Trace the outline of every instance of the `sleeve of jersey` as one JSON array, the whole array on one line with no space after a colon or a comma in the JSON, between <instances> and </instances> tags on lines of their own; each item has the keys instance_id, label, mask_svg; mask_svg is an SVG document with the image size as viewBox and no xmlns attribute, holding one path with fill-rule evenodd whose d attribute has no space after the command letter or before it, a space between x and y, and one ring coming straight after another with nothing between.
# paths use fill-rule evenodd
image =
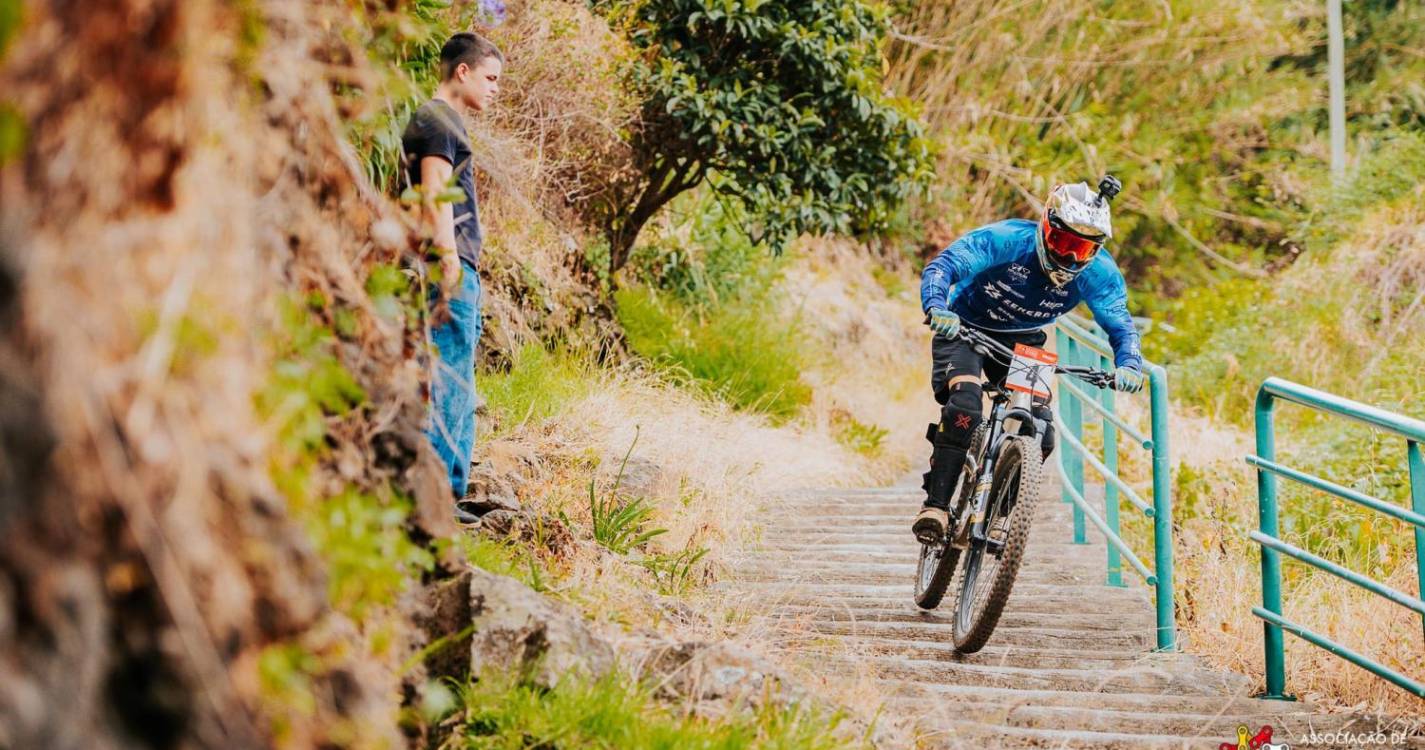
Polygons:
<instances>
[{"instance_id":1,"label":"sleeve of jersey","mask_svg":"<svg viewBox=\"0 0 1425 750\"><path fill-rule=\"evenodd\" d=\"M963 235L943 250L927 265L922 274L921 290L922 310L928 313L931 308L946 306L951 289L958 283L972 277L992 264L995 248L995 243L989 227L983 227Z\"/></svg>"},{"instance_id":2,"label":"sleeve of jersey","mask_svg":"<svg viewBox=\"0 0 1425 750\"><path fill-rule=\"evenodd\" d=\"M1142 370L1143 362L1139 335L1128 310L1126 286L1121 275L1115 271L1111 276L1092 286L1084 296L1096 322L1107 334L1114 353L1115 365Z\"/></svg>"}]
</instances>

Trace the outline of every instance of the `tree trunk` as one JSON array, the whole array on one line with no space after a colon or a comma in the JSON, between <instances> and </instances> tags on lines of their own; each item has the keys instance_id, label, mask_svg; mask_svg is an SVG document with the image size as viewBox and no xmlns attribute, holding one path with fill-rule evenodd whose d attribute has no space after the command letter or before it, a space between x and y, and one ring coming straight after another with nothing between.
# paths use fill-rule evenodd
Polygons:
<instances>
[{"instance_id":1,"label":"tree trunk","mask_svg":"<svg viewBox=\"0 0 1425 750\"><path fill-rule=\"evenodd\" d=\"M610 251L609 272L611 277L626 265L639 235L648 222L668 203L679 195L697 186L705 178L706 170L701 161L685 158L678 164L669 159L647 179L636 201L631 201L629 209L615 214L608 223L607 237Z\"/></svg>"}]
</instances>

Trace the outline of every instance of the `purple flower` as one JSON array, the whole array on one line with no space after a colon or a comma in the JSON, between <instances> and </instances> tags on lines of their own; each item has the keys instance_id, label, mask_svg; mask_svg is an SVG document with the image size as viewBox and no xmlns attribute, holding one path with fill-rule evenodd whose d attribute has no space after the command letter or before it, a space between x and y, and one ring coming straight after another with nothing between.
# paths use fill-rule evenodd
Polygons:
<instances>
[{"instance_id":1,"label":"purple flower","mask_svg":"<svg viewBox=\"0 0 1425 750\"><path fill-rule=\"evenodd\" d=\"M478 4L481 14L487 24L493 26L498 25L507 19L507 7L504 0L479 0Z\"/></svg>"}]
</instances>

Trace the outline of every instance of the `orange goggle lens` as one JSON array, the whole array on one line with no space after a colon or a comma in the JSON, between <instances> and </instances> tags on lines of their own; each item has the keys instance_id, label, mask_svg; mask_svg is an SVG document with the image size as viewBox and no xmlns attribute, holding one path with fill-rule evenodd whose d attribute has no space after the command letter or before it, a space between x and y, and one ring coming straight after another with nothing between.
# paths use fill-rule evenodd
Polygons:
<instances>
[{"instance_id":1,"label":"orange goggle lens","mask_svg":"<svg viewBox=\"0 0 1425 750\"><path fill-rule=\"evenodd\" d=\"M1056 259L1066 264L1082 264L1092 259L1100 247L1100 243L1055 226L1047 218L1042 221L1042 228L1047 251Z\"/></svg>"}]
</instances>

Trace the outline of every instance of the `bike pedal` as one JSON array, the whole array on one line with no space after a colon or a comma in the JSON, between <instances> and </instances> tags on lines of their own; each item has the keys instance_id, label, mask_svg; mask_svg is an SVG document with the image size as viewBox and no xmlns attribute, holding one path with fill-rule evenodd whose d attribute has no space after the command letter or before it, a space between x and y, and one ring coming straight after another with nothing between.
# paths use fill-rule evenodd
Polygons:
<instances>
[{"instance_id":1,"label":"bike pedal","mask_svg":"<svg viewBox=\"0 0 1425 750\"><path fill-rule=\"evenodd\" d=\"M922 526L918 524L912 530L916 538L921 544L934 546L943 545L945 541L945 536L943 530L933 527L928 524Z\"/></svg>"}]
</instances>

